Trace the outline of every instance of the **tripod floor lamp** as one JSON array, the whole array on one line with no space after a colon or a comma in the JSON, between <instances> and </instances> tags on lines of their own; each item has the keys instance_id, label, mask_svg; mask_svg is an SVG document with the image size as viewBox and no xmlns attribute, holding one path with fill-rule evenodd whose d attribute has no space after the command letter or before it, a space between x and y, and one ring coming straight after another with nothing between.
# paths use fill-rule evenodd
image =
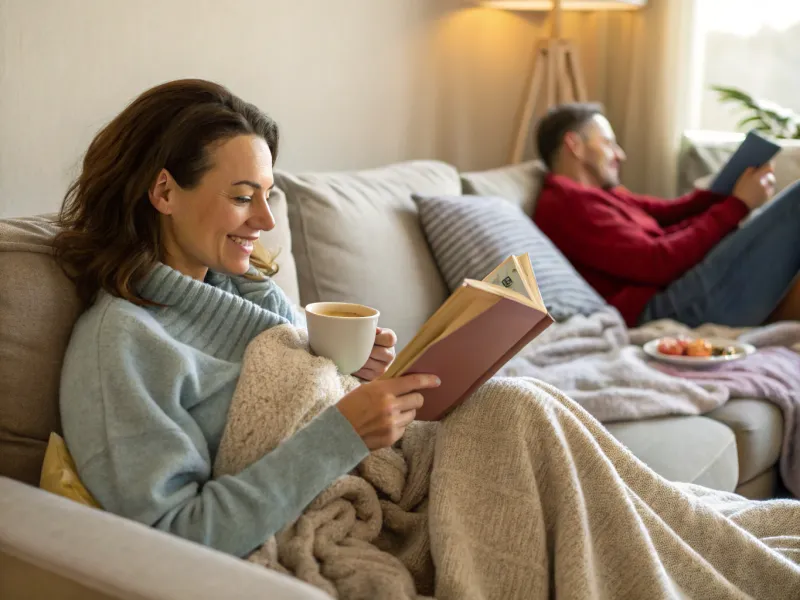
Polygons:
<instances>
[{"instance_id":1,"label":"tripod floor lamp","mask_svg":"<svg viewBox=\"0 0 800 600\"><path fill-rule=\"evenodd\" d=\"M644 6L647 0L482 0L482 4L496 8L511 10L550 11L552 15L552 29L550 38L537 43L533 67L518 123L510 158L513 164L522 160L534 115L538 114L537 108L542 111L561 103L587 101L587 93L576 48L571 41L562 37L562 12L574 10L590 11L631 10Z\"/></svg>"}]
</instances>

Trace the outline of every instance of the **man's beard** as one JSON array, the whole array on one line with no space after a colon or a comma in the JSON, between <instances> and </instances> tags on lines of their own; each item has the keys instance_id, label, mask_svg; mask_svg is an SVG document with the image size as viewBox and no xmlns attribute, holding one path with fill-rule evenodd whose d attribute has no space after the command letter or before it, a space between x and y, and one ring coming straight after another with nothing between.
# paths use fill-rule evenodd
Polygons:
<instances>
[{"instance_id":1,"label":"man's beard","mask_svg":"<svg viewBox=\"0 0 800 600\"><path fill-rule=\"evenodd\" d=\"M584 160L582 162L583 166L592 177L596 181L602 189L608 189L616 187L620 184L618 175L614 174L614 175L604 172L593 163Z\"/></svg>"}]
</instances>

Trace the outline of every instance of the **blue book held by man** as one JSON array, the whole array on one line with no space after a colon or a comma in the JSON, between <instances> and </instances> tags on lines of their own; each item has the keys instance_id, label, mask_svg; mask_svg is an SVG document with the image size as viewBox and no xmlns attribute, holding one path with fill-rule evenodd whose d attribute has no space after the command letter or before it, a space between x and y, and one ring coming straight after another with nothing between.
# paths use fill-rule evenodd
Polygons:
<instances>
[{"instance_id":1,"label":"blue book held by man","mask_svg":"<svg viewBox=\"0 0 800 600\"><path fill-rule=\"evenodd\" d=\"M748 132L744 140L718 174L713 181L710 187L710 191L727 196L732 195L735 185L739 178L748 167L758 168L768 162L777 154L781 147L772 141L767 139L754 130Z\"/></svg>"}]
</instances>

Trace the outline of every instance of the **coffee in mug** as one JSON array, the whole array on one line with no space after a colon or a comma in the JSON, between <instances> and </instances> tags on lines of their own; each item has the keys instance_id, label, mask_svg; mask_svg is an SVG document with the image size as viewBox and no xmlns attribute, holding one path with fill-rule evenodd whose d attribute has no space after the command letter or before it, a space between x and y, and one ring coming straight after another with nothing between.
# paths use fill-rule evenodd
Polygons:
<instances>
[{"instance_id":1,"label":"coffee in mug","mask_svg":"<svg viewBox=\"0 0 800 600\"><path fill-rule=\"evenodd\" d=\"M379 314L376 309L361 304L333 302L320 302L307 305L305 309L309 338L309 344L313 353L331 359L336 365L339 371L344 374L351 374L361 369L366 363L374 346Z\"/></svg>"},{"instance_id":2,"label":"coffee in mug","mask_svg":"<svg viewBox=\"0 0 800 600\"><path fill-rule=\"evenodd\" d=\"M353 318L361 317L365 316L357 312L334 309L323 308L321 309L317 309L315 314L332 317Z\"/></svg>"}]
</instances>

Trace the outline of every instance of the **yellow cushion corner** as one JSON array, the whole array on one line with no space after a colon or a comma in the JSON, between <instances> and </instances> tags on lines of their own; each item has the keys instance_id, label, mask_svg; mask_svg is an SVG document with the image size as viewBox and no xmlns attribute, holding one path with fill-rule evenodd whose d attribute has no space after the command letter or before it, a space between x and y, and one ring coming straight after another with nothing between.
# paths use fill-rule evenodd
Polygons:
<instances>
[{"instance_id":1,"label":"yellow cushion corner","mask_svg":"<svg viewBox=\"0 0 800 600\"><path fill-rule=\"evenodd\" d=\"M90 507L102 508L82 483L79 478L75 464L62 437L52 431L49 438L40 476L40 488Z\"/></svg>"}]
</instances>

